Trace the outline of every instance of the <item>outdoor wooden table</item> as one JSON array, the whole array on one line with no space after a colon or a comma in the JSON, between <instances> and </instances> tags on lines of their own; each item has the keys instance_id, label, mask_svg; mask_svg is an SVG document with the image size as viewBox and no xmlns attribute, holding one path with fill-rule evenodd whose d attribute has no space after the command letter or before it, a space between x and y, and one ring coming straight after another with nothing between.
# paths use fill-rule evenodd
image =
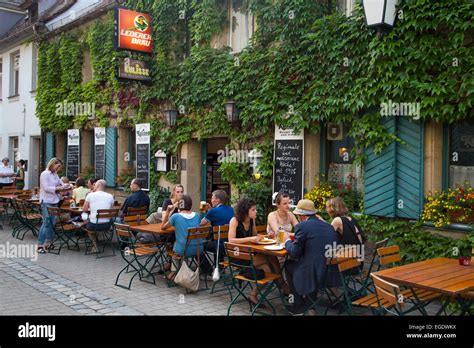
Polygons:
<instances>
[{"instance_id":1,"label":"outdoor wooden table","mask_svg":"<svg viewBox=\"0 0 474 348\"><path fill-rule=\"evenodd\" d=\"M0 195L0 199L12 200L16 198L17 196L14 194L3 194L5 195Z\"/></svg>"},{"instance_id":2,"label":"outdoor wooden table","mask_svg":"<svg viewBox=\"0 0 474 348\"><path fill-rule=\"evenodd\" d=\"M130 226L130 228L132 231L144 233L160 234L163 235L170 234L175 232L175 228L174 227L170 227L166 230L162 229L162 223L158 223L156 224L148 224L144 225Z\"/></svg>"},{"instance_id":3,"label":"outdoor wooden table","mask_svg":"<svg viewBox=\"0 0 474 348\"><path fill-rule=\"evenodd\" d=\"M413 288L423 289L442 294L445 300L437 315L442 313L452 298L460 304L464 311L470 312L469 308L473 300L465 298L461 296L474 288L474 265L465 266L459 265L458 259L440 258L432 259L391 268L386 270L380 271L373 273L384 279L395 284Z\"/></svg>"}]
</instances>

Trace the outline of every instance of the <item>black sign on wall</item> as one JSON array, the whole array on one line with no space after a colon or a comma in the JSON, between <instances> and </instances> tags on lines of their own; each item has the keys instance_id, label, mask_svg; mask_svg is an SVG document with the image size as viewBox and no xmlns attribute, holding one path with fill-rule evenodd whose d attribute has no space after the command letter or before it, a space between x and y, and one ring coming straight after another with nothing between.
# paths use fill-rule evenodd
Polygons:
<instances>
[{"instance_id":1,"label":"black sign on wall","mask_svg":"<svg viewBox=\"0 0 474 348\"><path fill-rule=\"evenodd\" d=\"M290 204L296 205L299 200L303 198L303 180L304 142L302 134L300 135L294 134L292 130L285 130L277 129L275 138L274 159L274 169L273 192L286 192L290 197Z\"/></svg>"},{"instance_id":2,"label":"black sign on wall","mask_svg":"<svg viewBox=\"0 0 474 348\"><path fill-rule=\"evenodd\" d=\"M137 150L136 154L137 158L137 169L136 174L137 178L141 179L143 183L142 189L147 190L149 189L150 159L150 144L137 144Z\"/></svg>"},{"instance_id":3,"label":"black sign on wall","mask_svg":"<svg viewBox=\"0 0 474 348\"><path fill-rule=\"evenodd\" d=\"M66 175L71 181L75 181L79 175L80 167L80 143L79 139L80 137L78 129L68 129L67 150Z\"/></svg>"},{"instance_id":4,"label":"black sign on wall","mask_svg":"<svg viewBox=\"0 0 474 348\"><path fill-rule=\"evenodd\" d=\"M95 164L95 178L105 179L105 139L106 135L105 128L94 128L94 144L95 144L94 148L95 154L94 152Z\"/></svg>"},{"instance_id":5,"label":"black sign on wall","mask_svg":"<svg viewBox=\"0 0 474 348\"><path fill-rule=\"evenodd\" d=\"M143 124L136 124L135 128L136 140L136 177L141 179L143 183L142 190L149 190L150 182L150 123L145 123Z\"/></svg>"}]
</instances>

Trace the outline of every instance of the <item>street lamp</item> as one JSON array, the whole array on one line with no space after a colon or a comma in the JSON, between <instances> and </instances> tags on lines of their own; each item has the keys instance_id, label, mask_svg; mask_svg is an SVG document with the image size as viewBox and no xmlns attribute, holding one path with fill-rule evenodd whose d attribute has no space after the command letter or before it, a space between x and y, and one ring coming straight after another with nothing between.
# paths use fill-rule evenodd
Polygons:
<instances>
[{"instance_id":1,"label":"street lamp","mask_svg":"<svg viewBox=\"0 0 474 348\"><path fill-rule=\"evenodd\" d=\"M177 115L178 113L176 109L168 109L164 111L164 112L167 125L172 128L176 126L177 119Z\"/></svg>"},{"instance_id":2,"label":"street lamp","mask_svg":"<svg viewBox=\"0 0 474 348\"><path fill-rule=\"evenodd\" d=\"M396 15L396 6L397 0L362 0L363 7L364 9L367 27L371 28L375 28L379 37L380 37L384 29L389 29L393 27Z\"/></svg>"},{"instance_id":3,"label":"street lamp","mask_svg":"<svg viewBox=\"0 0 474 348\"><path fill-rule=\"evenodd\" d=\"M161 150L159 150L155 153L156 163L156 171L159 172L167 172L168 170L168 165L167 156L165 152Z\"/></svg>"},{"instance_id":4,"label":"street lamp","mask_svg":"<svg viewBox=\"0 0 474 348\"><path fill-rule=\"evenodd\" d=\"M248 154L249 159L252 164L252 168L253 174L256 180L258 180L261 178L261 174L258 169L258 167L262 158L263 157L261 152L259 150L255 149L252 149Z\"/></svg>"},{"instance_id":5,"label":"street lamp","mask_svg":"<svg viewBox=\"0 0 474 348\"><path fill-rule=\"evenodd\" d=\"M229 124L234 125L238 124L239 118L237 107L235 102L233 101L229 101L225 103L225 107L227 119L229 123Z\"/></svg>"}]
</instances>

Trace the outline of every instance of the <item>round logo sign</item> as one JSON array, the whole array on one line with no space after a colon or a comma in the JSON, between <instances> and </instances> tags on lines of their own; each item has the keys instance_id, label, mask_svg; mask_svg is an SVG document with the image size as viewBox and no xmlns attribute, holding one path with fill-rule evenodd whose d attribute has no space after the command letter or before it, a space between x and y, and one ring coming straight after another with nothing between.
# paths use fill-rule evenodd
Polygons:
<instances>
[{"instance_id":1,"label":"round logo sign","mask_svg":"<svg viewBox=\"0 0 474 348\"><path fill-rule=\"evenodd\" d=\"M140 31L146 31L149 25L146 18L142 15L139 15L135 17L134 22L135 28Z\"/></svg>"}]
</instances>

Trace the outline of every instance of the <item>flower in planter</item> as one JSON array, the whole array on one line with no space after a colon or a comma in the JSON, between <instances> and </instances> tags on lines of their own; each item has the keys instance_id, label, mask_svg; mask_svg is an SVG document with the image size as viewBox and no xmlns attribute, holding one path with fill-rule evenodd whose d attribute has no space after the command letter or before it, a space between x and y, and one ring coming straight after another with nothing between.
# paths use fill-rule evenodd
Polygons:
<instances>
[{"instance_id":1,"label":"flower in planter","mask_svg":"<svg viewBox=\"0 0 474 348\"><path fill-rule=\"evenodd\" d=\"M426 222L432 222L437 228L454 222L467 223L474 223L474 216L473 212L474 206L474 190L467 182L465 185L455 188L449 188L448 190L439 192L429 193L421 216L421 221Z\"/></svg>"}]
</instances>

